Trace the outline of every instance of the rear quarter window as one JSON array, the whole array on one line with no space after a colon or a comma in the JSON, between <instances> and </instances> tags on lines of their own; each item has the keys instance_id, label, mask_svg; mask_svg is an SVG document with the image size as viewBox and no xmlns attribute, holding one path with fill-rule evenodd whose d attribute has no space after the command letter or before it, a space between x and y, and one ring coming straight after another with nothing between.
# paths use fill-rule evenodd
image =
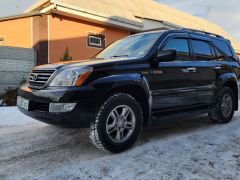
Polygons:
<instances>
[{"instance_id":1,"label":"rear quarter window","mask_svg":"<svg viewBox=\"0 0 240 180\"><path fill-rule=\"evenodd\" d=\"M215 40L213 41L215 46L220 50L224 52L227 56L233 58L233 56L232 51L231 51L229 46L226 42L218 40Z\"/></svg>"}]
</instances>

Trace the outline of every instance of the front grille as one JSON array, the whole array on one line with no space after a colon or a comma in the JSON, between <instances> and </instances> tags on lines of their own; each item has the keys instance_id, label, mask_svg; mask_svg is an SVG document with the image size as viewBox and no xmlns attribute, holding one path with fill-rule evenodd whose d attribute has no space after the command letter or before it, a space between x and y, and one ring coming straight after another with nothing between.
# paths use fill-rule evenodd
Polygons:
<instances>
[{"instance_id":1,"label":"front grille","mask_svg":"<svg viewBox=\"0 0 240 180\"><path fill-rule=\"evenodd\" d=\"M30 73L29 78L29 88L34 89L42 89L46 84L53 74L54 74L55 70L50 70L43 69L39 70L34 70Z\"/></svg>"},{"instance_id":2,"label":"front grille","mask_svg":"<svg viewBox=\"0 0 240 180\"><path fill-rule=\"evenodd\" d=\"M46 103L34 102L34 110L38 111L42 111L49 112L49 103Z\"/></svg>"}]
</instances>

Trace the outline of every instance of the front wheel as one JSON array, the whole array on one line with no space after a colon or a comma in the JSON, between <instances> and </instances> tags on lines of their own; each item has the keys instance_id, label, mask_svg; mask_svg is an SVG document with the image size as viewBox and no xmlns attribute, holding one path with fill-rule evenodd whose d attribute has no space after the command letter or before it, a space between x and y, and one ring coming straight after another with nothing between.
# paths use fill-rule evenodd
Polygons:
<instances>
[{"instance_id":1,"label":"front wheel","mask_svg":"<svg viewBox=\"0 0 240 180\"><path fill-rule=\"evenodd\" d=\"M226 87L224 87L219 94L216 104L215 108L209 113L209 116L211 120L215 123L227 123L231 121L233 117L235 109L235 96L233 92L230 88Z\"/></svg>"},{"instance_id":2,"label":"front wheel","mask_svg":"<svg viewBox=\"0 0 240 180\"><path fill-rule=\"evenodd\" d=\"M106 101L101 107L96 117L95 121L91 123L90 127L89 136L93 144L102 150L109 151L114 153L118 153L123 151L127 149L135 143L140 134L142 128L143 118L142 108L136 100L136 99L129 95L124 93L120 93L110 96Z\"/></svg>"}]
</instances>

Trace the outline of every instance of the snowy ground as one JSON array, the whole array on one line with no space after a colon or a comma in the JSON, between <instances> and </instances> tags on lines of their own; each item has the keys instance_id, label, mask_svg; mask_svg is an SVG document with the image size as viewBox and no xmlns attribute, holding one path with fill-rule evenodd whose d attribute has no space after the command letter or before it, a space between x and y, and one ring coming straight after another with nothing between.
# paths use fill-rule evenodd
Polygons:
<instances>
[{"instance_id":1,"label":"snowy ground","mask_svg":"<svg viewBox=\"0 0 240 180\"><path fill-rule=\"evenodd\" d=\"M51 180L56 179L168 179L240 179L240 112L236 114L234 119L230 124L224 125L215 125L210 122L206 116L182 120L174 120L168 123L160 123L145 129L137 144L129 150L121 154L117 154L104 153L97 149L88 141L87 130L79 129L66 129L47 125L31 119L19 113L15 107L11 108L1 107L0 110L0 179L47 179Z\"/></svg>"}]
</instances>

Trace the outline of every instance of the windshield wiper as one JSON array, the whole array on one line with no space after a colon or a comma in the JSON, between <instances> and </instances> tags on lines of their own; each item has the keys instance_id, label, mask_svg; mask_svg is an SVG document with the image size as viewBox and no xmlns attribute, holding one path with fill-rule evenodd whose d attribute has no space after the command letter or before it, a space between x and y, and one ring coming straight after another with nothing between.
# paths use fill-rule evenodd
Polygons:
<instances>
[{"instance_id":1,"label":"windshield wiper","mask_svg":"<svg viewBox=\"0 0 240 180\"><path fill-rule=\"evenodd\" d=\"M129 57L129 55L114 55L116 56L111 56L111 58L124 57Z\"/></svg>"}]
</instances>

